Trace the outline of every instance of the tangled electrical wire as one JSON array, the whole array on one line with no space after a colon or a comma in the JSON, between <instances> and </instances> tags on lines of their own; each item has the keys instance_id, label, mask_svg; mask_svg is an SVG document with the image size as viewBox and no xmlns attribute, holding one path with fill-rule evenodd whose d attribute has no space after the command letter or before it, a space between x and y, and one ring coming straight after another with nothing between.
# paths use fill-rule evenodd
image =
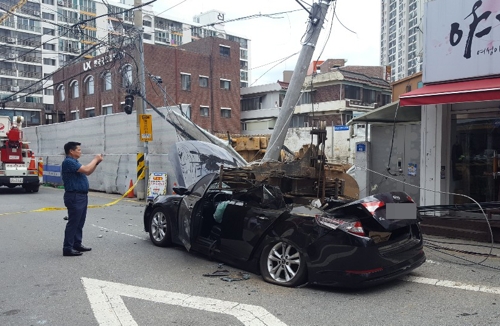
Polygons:
<instances>
[{"instance_id":1,"label":"tangled electrical wire","mask_svg":"<svg viewBox=\"0 0 500 326\"><path fill-rule=\"evenodd\" d=\"M474 203L461 205L445 205L425 206L418 209L420 213L426 213L434 211L455 210L459 211L480 212L484 217L488 228L491 242L489 246L474 245L454 243L447 243L441 242L444 244L467 245L472 246L489 248L488 253L474 252L476 251L461 250L440 245L438 240L424 240L424 246L432 250L464 261L468 263L456 263L465 266L470 266L477 265L497 270L500 270L500 268L484 264L486 260L492 257L496 257L500 258L500 256L492 254L495 245L492 227L484 210L490 208L496 208L500 207L500 202L494 203L480 203L468 196L463 194L444 192L425 188L403 181L391 176L386 175L362 166L356 165L356 169L360 169L365 170L371 173L376 174L411 187L419 188L419 190L428 191L441 194L451 195L464 197L472 201ZM478 262L477 262L452 254L446 251L453 251L459 253L478 256L486 256Z\"/></svg>"}]
</instances>

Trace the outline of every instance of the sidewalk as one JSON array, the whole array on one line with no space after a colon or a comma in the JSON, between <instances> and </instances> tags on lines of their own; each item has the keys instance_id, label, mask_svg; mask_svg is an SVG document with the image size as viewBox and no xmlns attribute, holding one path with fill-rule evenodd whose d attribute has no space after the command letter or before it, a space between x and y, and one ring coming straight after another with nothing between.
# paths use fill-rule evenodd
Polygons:
<instances>
[{"instance_id":1,"label":"sidewalk","mask_svg":"<svg viewBox=\"0 0 500 326\"><path fill-rule=\"evenodd\" d=\"M424 235L430 235L441 236L450 238L470 240L480 242L491 242L491 237L489 229L485 219L470 219L447 216L436 217L428 216L422 216L423 220L421 223L421 227ZM494 241L500 243L500 220L489 220L492 229Z\"/></svg>"}]
</instances>

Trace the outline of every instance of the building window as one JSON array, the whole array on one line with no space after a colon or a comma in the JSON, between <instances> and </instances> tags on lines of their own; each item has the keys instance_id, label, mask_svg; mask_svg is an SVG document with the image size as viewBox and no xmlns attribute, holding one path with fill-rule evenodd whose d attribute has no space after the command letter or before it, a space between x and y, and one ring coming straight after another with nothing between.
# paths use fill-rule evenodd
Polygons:
<instances>
[{"instance_id":1,"label":"building window","mask_svg":"<svg viewBox=\"0 0 500 326\"><path fill-rule=\"evenodd\" d=\"M44 64L47 65L55 66L56 64L56 60L54 59L44 58L43 61Z\"/></svg>"},{"instance_id":2,"label":"building window","mask_svg":"<svg viewBox=\"0 0 500 326\"><path fill-rule=\"evenodd\" d=\"M409 85L406 85L406 92L410 92L412 89L412 88L411 84L407 84Z\"/></svg>"},{"instance_id":3,"label":"building window","mask_svg":"<svg viewBox=\"0 0 500 326\"><path fill-rule=\"evenodd\" d=\"M80 110L75 110L71 111L71 119L74 120L78 120L80 118L79 111Z\"/></svg>"},{"instance_id":4,"label":"building window","mask_svg":"<svg viewBox=\"0 0 500 326\"><path fill-rule=\"evenodd\" d=\"M78 81L75 80L70 83L70 90L71 98L73 98L74 99L79 97L79 88Z\"/></svg>"},{"instance_id":5,"label":"building window","mask_svg":"<svg viewBox=\"0 0 500 326\"><path fill-rule=\"evenodd\" d=\"M224 79L220 79L220 87L221 89L230 90L231 81L229 80Z\"/></svg>"},{"instance_id":6,"label":"building window","mask_svg":"<svg viewBox=\"0 0 500 326\"><path fill-rule=\"evenodd\" d=\"M50 50L55 51L56 47L55 44L45 43L43 45L43 49L48 50Z\"/></svg>"},{"instance_id":7,"label":"building window","mask_svg":"<svg viewBox=\"0 0 500 326\"><path fill-rule=\"evenodd\" d=\"M200 116L203 117L209 117L209 107L207 106L200 106Z\"/></svg>"},{"instance_id":8,"label":"building window","mask_svg":"<svg viewBox=\"0 0 500 326\"><path fill-rule=\"evenodd\" d=\"M152 35L150 34L144 34L144 39L147 40L152 40Z\"/></svg>"},{"instance_id":9,"label":"building window","mask_svg":"<svg viewBox=\"0 0 500 326\"><path fill-rule=\"evenodd\" d=\"M58 95L60 103L61 102L65 101L65 89L64 85L59 85L57 89L58 91Z\"/></svg>"},{"instance_id":10,"label":"building window","mask_svg":"<svg viewBox=\"0 0 500 326\"><path fill-rule=\"evenodd\" d=\"M209 81L208 77L204 76L199 76L199 86L203 88L207 88L208 86L208 79Z\"/></svg>"},{"instance_id":11,"label":"building window","mask_svg":"<svg viewBox=\"0 0 500 326\"><path fill-rule=\"evenodd\" d=\"M108 115L113 113L112 110L113 112L112 107L112 105L106 105L102 106L102 114L104 115Z\"/></svg>"},{"instance_id":12,"label":"building window","mask_svg":"<svg viewBox=\"0 0 500 326\"><path fill-rule=\"evenodd\" d=\"M51 20L53 21L55 17L55 16L56 15L45 12L42 12L42 18L47 20Z\"/></svg>"},{"instance_id":13,"label":"building window","mask_svg":"<svg viewBox=\"0 0 500 326\"><path fill-rule=\"evenodd\" d=\"M93 108L86 108L85 111L86 117L90 118L91 117L95 117L95 108L91 107Z\"/></svg>"},{"instance_id":14,"label":"building window","mask_svg":"<svg viewBox=\"0 0 500 326\"><path fill-rule=\"evenodd\" d=\"M148 27L152 27L152 25L151 21L145 20L143 20L143 26Z\"/></svg>"},{"instance_id":15,"label":"building window","mask_svg":"<svg viewBox=\"0 0 500 326\"><path fill-rule=\"evenodd\" d=\"M190 91L191 89L191 75L189 74L181 73L181 89L186 91Z\"/></svg>"},{"instance_id":16,"label":"building window","mask_svg":"<svg viewBox=\"0 0 500 326\"><path fill-rule=\"evenodd\" d=\"M345 99L355 99L360 100L360 88L358 87L353 86L345 85Z\"/></svg>"},{"instance_id":17,"label":"building window","mask_svg":"<svg viewBox=\"0 0 500 326\"><path fill-rule=\"evenodd\" d=\"M93 76L89 76L84 80L86 93L88 95L90 95L94 94L94 80Z\"/></svg>"},{"instance_id":18,"label":"building window","mask_svg":"<svg viewBox=\"0 0 500 326\"><path fill-rule=\"evenodd\" d=\"M245 98L241 100L241 111L249 111L261 109L262 98L260 97L256 97L252 98Z\"/></svg>"},{"instance_id":19,"label":"building window","mask_svg":"<svg viewBox=\"0 0 500 326\"><path fill-rule=\"evenodd\" d=\"M191 105L186 105L185 108L185 112L183 112L187 119L188 118L190 121L191 119Z\"/></svg>"},{"instance_id":20,"label":"building window","mask_svg":"<svg viewBox=\"0 0 500 326\"><path fill-rule=\"evenodd\" d=\"M45 4L54 5L54 0L42 0L42 3Z\"/></svg>"},{"instance_id":21,"label":"building window","mask_svg":"<svg viewBox=\"0 0 500 326\"><path fill-rule=\"evenodd\" d=\"M220 55L224 57L230 57L230 47L228 46L220 45Z\"/></svg>"},{"instance_id":22,"label":"building window","mask_svg":"<svg viewBox=\"0 0 500 326\"><path fill-rule=\"evenodd\" d=\"M102 79L103 79L103 89L104 91L111 90L112 88L112 76L110 72L105 72Z\"/></svg>"},{"instance_id":23,"label":"building window","mask_svg":"<svg viewBox=\"0 0 500 326\"><path fill-rule=\"evenodd\" d=\"M373 90L364 89L363 92L363 102L366 103L372 103L376 102L376 92Z\"/></svg>"},{"instance_id":24,"label":"building window","mask_svg":"<svg viewBox=\"0 0 500 326\"><path fill-rule=\"evenodd\" d=\"M43 34L46 35L50 35L54 36L55 34L55 29L45 28L43 28Z\"/></svg>"},{"instance_id":25,"label":"building window","mask_svg":"<svg viewBox=\"0 0 500 326\"><path fill-rule=\"evenodd\" d=\"M312 92L302 92L300 97L299 100L298 105L309 104L313 103L312 102Z\"/></svg>"},{"instance_id":26,"label":"building window","mask_svg":"<svg viewBox=\"0 0 500 326\"><path fill-rule=\"evenodd\" d=\"M221 117L226 118L231 118L231 108L226 108L222 107L221 110Z\"/></svg>"},{"instance_id":27,"label":"building window","mask_svg":"<svg viewBox=\"0 0 500 326\"><path fill-rule=\"evenodd\" d=\"M44 95L54 95L54 93L53 89L44 89Z\"/></svg>"},{"instance_id":28,"label":"building window","mask_svg":"<svg viewBox=\"0 0 500 326\"><path fill-rule=\"evenodd\" d=\"M132 85L132 80L133 82L132 75L132 67L129 65L127 65L122 68L122 87L126 88L130 88Z\"/></svg>"},{"instance_id":29,"label":"building window","mask_svg":"<svg viewBox=\"0 0 500 326\"><path fill-rule=\"evenodd\" d=\"M241 122L241 129L242 131L246 131L247 129L247 123L243 122Z\"/></svg>"}]
</instances>

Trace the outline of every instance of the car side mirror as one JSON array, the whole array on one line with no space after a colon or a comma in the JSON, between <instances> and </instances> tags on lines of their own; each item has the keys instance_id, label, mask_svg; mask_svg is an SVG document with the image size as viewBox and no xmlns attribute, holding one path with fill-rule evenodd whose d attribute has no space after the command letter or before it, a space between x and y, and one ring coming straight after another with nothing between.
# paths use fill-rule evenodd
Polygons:
<instances>
[{"instance_id":1,"label":"car side mirror","mask_svg":"<svg viewBox=\"0 0 500 326\"><path fill-rule=\"evenodd\" d=\"M188 189L184 187L173 187L173 191L177 194L182 196L183 195L189 195L190 193Z\"/></svg>"}]
</instances>

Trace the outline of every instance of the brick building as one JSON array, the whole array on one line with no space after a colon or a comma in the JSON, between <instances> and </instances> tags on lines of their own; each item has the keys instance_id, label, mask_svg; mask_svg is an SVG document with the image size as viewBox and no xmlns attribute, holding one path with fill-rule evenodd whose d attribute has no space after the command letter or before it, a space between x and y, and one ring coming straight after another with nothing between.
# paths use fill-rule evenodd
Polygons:
<instances>
[{"instance_id":1,"label":"brick building","mask_svg":"<svg viewBox=\"0 0 500 326\"><path fill-rule=\"evenodd\" d=\"M164 106L165 101L163 92L159 87L166 89L168 105L189 104L191 109L186 113L194 123L212 132L233 133L240 133L240 43L214 37L208 37L176 47L172 47L144 44L144 55L146 79L146 99L157 107ZM66 120L72 120L121 112L127 89L137 88L137 69L131 55L133 48L124 48L123 52L114 51L61 69L54 74L55 96L55 109L65 112ZM162 78L163 84L156 84L150 76L158 76Z\"/></svg>"}]
</instances>

